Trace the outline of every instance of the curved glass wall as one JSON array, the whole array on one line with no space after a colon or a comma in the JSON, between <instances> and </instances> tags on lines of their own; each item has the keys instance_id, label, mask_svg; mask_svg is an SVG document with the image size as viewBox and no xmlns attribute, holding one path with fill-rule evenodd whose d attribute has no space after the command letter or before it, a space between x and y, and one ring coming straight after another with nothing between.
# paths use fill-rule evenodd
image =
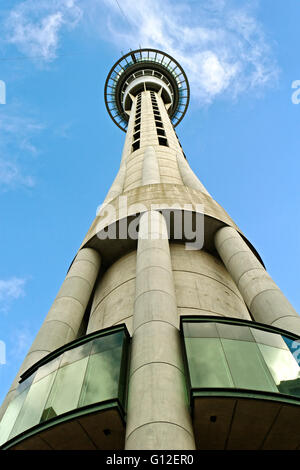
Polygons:
<instances>
[{"instance_id":1,"label":"curved glass wall","mask_svg":"<svg viewBox=\"0 0 300 470\"><path fill-rule=\"evenodd\" d=\"M184 340L186 359L192 396L205 391L213 394L221 390L230 392L249 391L277 399L299 401L300 405L300 338L272 327L248 321L243 321L232 319L216 319L216 317L182 317L181 321Z\"/></svg>"},{"instance_id":2,"label":"curved glass wall","mask_svg":"<svg viewBox=\"0 0 300 470\"><path fill-rule=\"evenodd\" d=\"M119 326L114 328L90 334L79 339L50 354L24 374L24 379L18 387L15 397L8 407L0 424L0 445L37 425L44 423L52 419L79 409L89 409L90 405L99 404L100 408L109 406L118 406L122 414L125 404L125 392L129 336L125 326Z\"/></svg>"}]
</instances>

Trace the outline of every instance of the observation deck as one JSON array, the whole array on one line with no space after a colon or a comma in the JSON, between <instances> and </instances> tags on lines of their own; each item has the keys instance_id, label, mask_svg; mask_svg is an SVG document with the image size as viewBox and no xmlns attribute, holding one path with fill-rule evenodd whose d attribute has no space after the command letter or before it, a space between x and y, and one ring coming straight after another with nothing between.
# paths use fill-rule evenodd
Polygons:
<instances>
[{"instance_id":1,"label":"observation deck","mask_svg":"<svg viewBox=\"0 0 300 470\"><path fill-rule=\"evenodd\" d=\"M183 118L186 112L189 103L190 93L188 80L183 69L177 61L168 54L158 50L145 48L131 51L123 56L114 64L109 73L105 85L105 102L108 112L112 119L119 128L126 132L133 97L143 90L161 91L161 95L166 107L174 128L178 125Z\"/></svg>"}]
</instances>

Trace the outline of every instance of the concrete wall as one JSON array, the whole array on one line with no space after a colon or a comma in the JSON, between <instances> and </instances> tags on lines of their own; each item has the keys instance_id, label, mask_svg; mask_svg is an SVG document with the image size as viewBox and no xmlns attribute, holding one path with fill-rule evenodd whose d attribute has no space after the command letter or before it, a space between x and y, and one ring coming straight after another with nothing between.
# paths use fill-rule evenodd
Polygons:
<instances>
[{"instance_id":1,"label":"concrete wall","mask_svg":"<svg viewBox=\"0 0 300 470\"><path fill-rule=\"evenodd\" d=\"M232 317L251 320L249 313L242 296L227 270L221 260L209 253L203 250L198 251L186 250L184 245L178 244L174 244L170 246L178 310L179 315L214 315Z\"/></svg>"},{"instance_id":2,"label":"concrete wall","mask_svg":"<svg viewBox=\"0 0 300 470\"><path fill-rule=\"evenodd\" d=\"M241 318L251 320L247 307L239 290L220 259L203 250L197 251L186 250L184 244L170 244L170 249L178 315L214 315ZM110 267L98 281L95 291L87 333L125 322L131 334L134 305L136 266L136 250L122 257Z\"/></svg>"},{"instance_id":3,"label":"concrete wall","mask_svg":"<svg viewBox=\"0 0 300 470\"><path fill-rule=\"evenodd\" d=\"M135 292L136 264L136 250L122 257L110 267L99 281L96 287L88 326L87 333L125 322L129 331L132 332L132 322Z\"/></svg>"}]
</instances>

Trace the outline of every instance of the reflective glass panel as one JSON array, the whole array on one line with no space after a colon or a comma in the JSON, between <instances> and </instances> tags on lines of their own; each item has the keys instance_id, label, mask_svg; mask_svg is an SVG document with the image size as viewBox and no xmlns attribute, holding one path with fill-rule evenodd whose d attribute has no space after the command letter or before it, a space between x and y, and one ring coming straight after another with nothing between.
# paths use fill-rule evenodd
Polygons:
<instances>
[{"instance_id":1,"label":"reflective glass panel","mask_svg":"<svg viewBox=\"0 0 300 470\"><path fill-rule=\"evenodd\" d=\"M234 387L230 374L220 340L221 339L207 338L186 338L185 341L189 368L192 387L206 387Z\"/></svg>"},{"instance_id":2,"label":"reflective glass panel","mask_svg":"<svg viewBox=\"0 0 300 470\"><path fill-rule=\"evenodd\" d=\"M183 330L185 341L187 357L192 387L197 388L211 388L232 387L284 394L300 398L300 340L292 340L278 333L248 326L247 324L243 325L218 322L193 322L183 322ZM218 335L219 339L214 339Z\"/></svg>"},{"instance_id":3,"label":"reflective glass panel","mask_svg":"<svg viewBox=\"0 0 300 470\"><path fill-rule=\"evenodd\" d=\"M277 392L277 388L267 367L264 361L257 344L245 341L240 341L224 339L221 339L225 354L235 386L238 388L252 389L264 391Z\"/></svg>"},{"instance_id":4,"label":"reflective glass panel","mask_svg":"<svg viewBox=\"0 0 300 470\"><path fill-rule=\"evenodd\" d=\"M49 419L61 414L77 408L78 401L80 395L88 360L88 357L62 367L57 372L53 386L45 407L45 410L42 417L42 421Z\"/></svg>"},{"instance_id":5,"label":"reflective glass panel","mask_svg":"<svg viewBox=\"0 0 300 470\"><path fill-rule=\"evenodd\" d=\"M121 358L122 354L122 346L116 348L107 350L90 356L90 357L82 391L78 405L79 407L118 397Z\"/></svg>"},{"instance_id":6,"label":"reflective glass panel","mask_svg":"<svg viewBox=\"0 0 300 470\"><path fill-rule=\"evenodd\" d=\"M248 326L234 325L226 323L217 323L216 325L220 337L225 339L229 339L254 342L255 341L252 334L250 329Z\"/></svg>"},{"instance_id":7,"label":"reflective glass panel","mask_svg":"<svg viewBox=\"0 0 300 470\"><path fill-rule=\"evenodd\" d=\"M7 441L16 420L19 414L21 408L27 395L29 389L27 388L15 398L12 401L9 405L1 421L0 426L0 445Z\"/></svg>"},{"instance_id":8,"label":"reflective glass panel","mask_svg":"<svg viewBox=\"0 0 300 470\"><path fill-rule=\"evenodd\" d=\"M121 330L120 332L114 334L110 334L106 336L98 338L93 341L93 345L92 349L91 354L99 353L108 350L121 346L124 340L124 334Z\"/></svg>"},{"instance_id":9,"label":"reflective glass panel","mask_svg":"<svg viewBox=\"0 0 300 470\"><path fill-rule=\"evenodd\" d=\"M285 349L287 350L288 348L286 344L281 335L275 334L271 332L266 331L254 328L251 328L254 337L257 343L263 344L277 348Z\"/></svg>"},{"instance_id":10,"label":"reflective glass panel","mask_svg":"<svg viewBox=\"0 0 300 470\"><path fill-rule=\"evenodd\" d=\"M81 345L71 349L65 352L62 356L60 367L67 365L82 359L89 355L91 351L92 345L92 341L87 342Z\"/></svg>"},{"instance_id":11,"label":"reflective glass panel","mask_svg":"<svg viewBox=\"0 0 300 470\"><path fill-rule=\"evenodd\" d=\"M119 398L122 404L126 380L127 360L127 338L123 330L94 339L90 338L87 342L74 347L63 353L58 357L41 366L17 387L15 398L10 404L0 424L0 445L37 424L51 418L76 409L77 407Z\"/></svg>"},{"instance_id":12,"label":"reflective glass panel","mask_svg":"<svg viewBox=\"0 0 300 470\"><path fill-rule=\"evenodd\" d=\"M290 351L275 348L265 345L258 345L261 351L265 361L272 375L280 393L282 393L300 397L300 368L296 360L293 356Z\"/></svg>"},{"instance_id":13,"label":"reflective glass panel","mask_svg":"<svg viewBox=\"0 0 300 470\"><path fill-rule=\"evenodd\" d=\"M35 371L32 375L25 380L20 383L19 384L16 390L16 396L23 392L24 390L29 388L34 380L36 375L36 373Z\"/></svg>"},{"instance_id":14,"label":"reflective glass panel","mask_svg":"<svg viewBox=\"0 0 300 470\"><path fill-rule=\"evenodd\" d=\"M196 337L200 338L203 337L207 337L218 338L218 334L215 323L211 322L203 323L205 322L199 322L195 323L191 322L192 323L183 323L183 326L184 336L187 337L191 338Z\"/></svg>"},{"instance_id":15,"label":"reflective glass panel","mask_svg":"<svg viewBox=\"0 0 300 470\"><path fill-rule=\"evenodd\" d=\"M38 368L35 375L34 382L36 382L45 377L51 373L56 371L58 368L61 361L62 356L60 356L42 366Z\"/></svg>"},{"instance_id":16,"label":"reflective glass panel","mask_svg":"<svg viewBox=\"0 0 300 470\"><path fill-rule=\"evenodd\" d=\"M36 383L33 383L29 390L20 412L17 420L10 436L10 438L14 436L39 423L48 395L55 377L56 372L52 372L54 373L50 374Z\"/></svg>"}]
</instances>

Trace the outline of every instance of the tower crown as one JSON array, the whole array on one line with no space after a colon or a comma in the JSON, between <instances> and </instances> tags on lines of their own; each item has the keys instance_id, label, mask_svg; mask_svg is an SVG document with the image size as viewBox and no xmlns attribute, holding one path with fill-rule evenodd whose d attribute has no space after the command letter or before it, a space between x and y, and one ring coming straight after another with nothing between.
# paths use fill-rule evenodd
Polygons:
<instances>
[{"instance_id":1,"label":"tower crown","mask_svg":"<svg viewBox=\"0 0 300 470\"><path fill-rule=\"evenodd\" d=\"M160 91L163 100L165 104L174 127L179 124L186 112L189 102L190 93L188 80L183 69L177 61L168 54L158 50L146 48L131 51L123 56L114 64L109 73L105 85L105 103L109 114L118 127L126 132L133 97L137 95L140 91L147 90Z\"/></svg>"}]
</instances>

